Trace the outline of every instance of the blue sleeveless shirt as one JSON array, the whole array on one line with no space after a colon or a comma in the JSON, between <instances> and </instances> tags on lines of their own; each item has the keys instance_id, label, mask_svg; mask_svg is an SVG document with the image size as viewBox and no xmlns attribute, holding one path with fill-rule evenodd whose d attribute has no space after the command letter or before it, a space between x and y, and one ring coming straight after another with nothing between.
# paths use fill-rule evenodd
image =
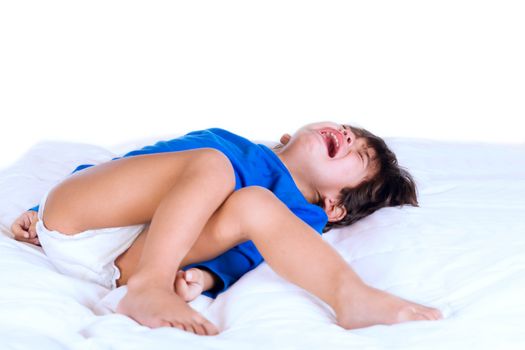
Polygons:
<instances>
[{"instance_id":1,"label":"blue sleeveless shirt","mask_svg":"<svg viewBox=\"0 0 525 350\"><path fill-rule=\"evenodd\" d=\"M191 132L183 136L171 140L159 142L125 154L112 160L139 155L188 150L202 148L212 148L221 151L230 161L233 167L235 175L235 190L249 186L261 186L273 192L293 213L320 234L329 219L322 208L307 201L295 184L292 177L286 167L274 152L265 145L253 143L247 139L222 129L213 128L204 130ZM185 266L183 270L195 267L208 270L218 277L218 283L210 290L202 293L213 298L227 289L243 275L263 262L263 258L256 248L252 241L247 241L210 260ZM77 167L73 173L94 165L95 164L84 164ZM38 211L38 205L30 210Z\"/></svg>"}]
</instances>

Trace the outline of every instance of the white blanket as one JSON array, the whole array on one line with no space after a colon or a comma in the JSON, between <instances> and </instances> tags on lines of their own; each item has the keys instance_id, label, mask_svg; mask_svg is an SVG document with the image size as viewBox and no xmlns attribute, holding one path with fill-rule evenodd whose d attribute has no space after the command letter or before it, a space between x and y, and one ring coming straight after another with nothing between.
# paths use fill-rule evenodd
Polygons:
<instances>
[{"instance_id":1,"label":"white blanket","mask_svg":"<svg viewBox=\"0 0 525 350\"><path fill-rule=\"evenodd\" d=\"M119 154L93 145L57 142L45 142L36 145L11 166L0 173L0 349L249 349L253 348L296 349L519 349L525 348L524 316L525 310L525 145L449 143L411 139L387 139L402 164L412 172L419 186L420 207L385 208L347 228L335 230L324 235L325 239L336 248L367 283L410 300L440 308L446 316L445 320L412 322L390 326L380 325L352 331L345 330L335 325L333 311L323 302L279 277L265 264L250 272L214 301L202 295L191 304L217 325L222 332L216 337L203 337L170 328L148 329L128 318L111 312L124 288L111 292L99 286L58 274L39 248L10 239L10 225L21 212L37 204L43 193L64 178L79 164L106 161Z\"/></svg>"}]
</instances>

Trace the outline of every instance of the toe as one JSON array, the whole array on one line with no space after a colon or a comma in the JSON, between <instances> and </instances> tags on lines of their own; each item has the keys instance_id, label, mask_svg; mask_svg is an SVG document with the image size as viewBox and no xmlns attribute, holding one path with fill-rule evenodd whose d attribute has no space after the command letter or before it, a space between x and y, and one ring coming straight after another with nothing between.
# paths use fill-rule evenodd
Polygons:
<instances>
[{"instance_id":1,"label":"toe","mask_svg":"<svg viewBox=\"0 0 525 350\"><path fill-rule=\"evenodd\" d=\"M205 328L207 336L208 335L216 335L219 333L217 327L210 322L206 320L201 324Z\"/></svg>"},{"instance_id":2,"label":"toe","mask_svg":"<svg viewBox=\"0 0 525 350\"><path fill-rule=\"evenodd\" d=\"M434 316L431 309L425 308L420 308L416 310L417 314L418 314L424 317L425 320L434 320Z\"/></svg>"},{"instance_id":3,"label":"toe","mask_svg":"<svg viewBox=\"0 0 525 350\"><path fill-rule=\"evenodd\" d=\"M430 320L437 320L436 315L432 309L430 309L425 312L425 316Z\"/></svg>"},{"instance_id":4,"label":"toe","mask_svg":"<svg viewBox=\"0 0 525 350\"><path fill-rule=\"evenodd\" d=\"M415 315L414 313L414 320L419 320L423 321L424 320L428 320L428 319L425 315L420 313L416 313Z\"/></svg>"},{"instance_id":5,"label":"toe","mask_svg":"<svg viewBox=\"0 0 525 350\"><path fill-rule=\"evenodd\" d=\"M192 333L197 334L197 333L193 325L194 324L189 323L187 324L185 324L185 328L187 332L191 332Z\"/></svg>"},{"instance_id":6,"label":"toe","mask_svg":"<svg viewBox=\"0 0 525 350\"><path fill-rule=\"evenodd\" d=\"M193 322L193 327L196 333L196 334L201 335L206 335L206 330L203 325L197 322L195 322L194 324Z\"/></svg>"},{"instance_id":7,"label":"toe","mask_svg":"<svg viewBox=\"0 0 525 350\"><path fill-rule=\"evenodd\" d=\"M182 324L178 323L179 322L174 322L172 321L171 323L172 327L177 328L183 331L185 331L185 329Z\"/></svg>"},{"instance_id":8,"label":"toe","mask_svg":"<svg viewBox=\"0 0 525 350\"><path fill-rule=\"evenodd\" d=\"M145 322L144 324L151 328L170 327L171 327L170 321L169 323L168 321L161 319L153 319L148 322Z\"/></svg>"},{"instance_id":9,"label":"toe","mask_svg":"<svg viewBox=\"0 0 525 350\"><path fill-rule=\"evenodd\" d=\"M431 308L429 308L424 311L425 316L430 320L437 320L441 317L439 317L440 313L438 310Z\"/></svg>"},{"instance_id":10,"label":"toe","mask_svg":"<svg viewBox=\"0 0 525 350\"><path fill-rule=\"evenodd\" d=\"M434 309L433 312L434 316L435 314L436 320L438 320L443 319L443 315L441 311L437 309Z\"/></svg>"}]
</instances>

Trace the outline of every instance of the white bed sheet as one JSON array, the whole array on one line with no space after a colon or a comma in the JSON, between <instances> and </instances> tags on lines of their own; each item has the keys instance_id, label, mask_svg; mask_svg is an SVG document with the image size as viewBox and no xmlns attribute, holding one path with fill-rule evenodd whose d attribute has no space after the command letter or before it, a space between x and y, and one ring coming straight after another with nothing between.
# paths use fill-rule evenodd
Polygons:
<instances>
[{"instance_id":1,"label":"white bed sheet","mask_svg":"<svg viewBox=\"0 0 525 350\"><path fill-rule=\"evenodd\" d=\"M58 274L38 247L12 240L9 231L10 223L24 210L37 204L43 193L65 177L79 164L105 161L126 150L119 146L109 150L93 145L47 141L35 145L14 164L0 172L0 349L244 349L248 348L303 349L496 349L525 349L524 316L525 312L525 145L454 143L412 139L387 139L403 165L410 169L419 186L421 207L384 208L352 226L325 234L324 238L337 249L367 283L410 300L440 308L447 317L437 322L412 322L390 326L381 325L349 331L335 325L333 312L323 302L279 277L265 264L250 272L214 301L202 295L191 304L220 327L221 334L214 337L201 337L172 328L151 329L139 325L129 318L110 312L123 288L111 292L99 286ZM138 141L125 149L133 149L148 142Z\"/></svg>"}]
</instances>

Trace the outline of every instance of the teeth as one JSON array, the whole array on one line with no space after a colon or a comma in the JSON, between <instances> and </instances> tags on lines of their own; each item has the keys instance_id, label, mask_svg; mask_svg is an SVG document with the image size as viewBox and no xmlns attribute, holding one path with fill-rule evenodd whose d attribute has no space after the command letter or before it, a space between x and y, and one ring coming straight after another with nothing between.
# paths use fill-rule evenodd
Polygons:
<instances>
[{"instance_id":1,"label":"teeth","mask_svg":"<svg viewBox=\"0 0 525 350\"><path fill-rule=\"evenodd\" d=\"M334 142L336 146L336 153L339 148L339 143L338 139L334 133L330 132L323 132L323 134L329 136Z\"/></svg>"},{"instance_id":2,"label":"teeth","mask_svg":"<svg viewBox=\"0 0 525 350\"><path fill-rule=\"evenodd\" d=\"M338 138L332 133L330 132L328 133L330 137L334 140L335 143L337 148L339 147L339 145Z\"/></svg>"}]
</instances>

